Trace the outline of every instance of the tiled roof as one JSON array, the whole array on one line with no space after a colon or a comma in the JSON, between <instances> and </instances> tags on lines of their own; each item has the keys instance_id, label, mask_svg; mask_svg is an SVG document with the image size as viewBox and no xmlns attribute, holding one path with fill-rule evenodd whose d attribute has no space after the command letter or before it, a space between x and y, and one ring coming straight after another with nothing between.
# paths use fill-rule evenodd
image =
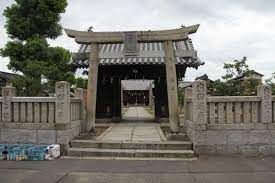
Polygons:
<instances>
[{"instance_id":1,"label":"tiled roof","mask_svg":"<svg viewBox=\"0 0 275 183\"><path fill-rule=\"evenodd\" d=\"M0 78L4 78L8 80L12 79L13 77L18 75L19 74L5 72L1 71L0 72Z\"/></svg>"},{"instance_id":2,"label":"tiled roof","mask_svg":"<svg viewBox=\"0 0 275 183\"><path fill-rule=\"evenodd\" d=\"M152 43L138 43L138 54L135 56L125 56L124 51L124 44L100 44L99 49L100 65L141 65L157 65L165 63L165 57L164 44L161 42L156 42ZM173 47L175 51L176 56L175 61L177 65L185 65L191 67L197 67L204 64L197 56L197 52L194 49L191 39L184 40L186 41L181 41L173 42ZM73 63L82 68L88 68L88 60L90 49L90 45L81 45L78 52L73 54ZM179 57L176 53L182 51L188 52L187 56L183 57Z\"/></svg>"}]
</instances>

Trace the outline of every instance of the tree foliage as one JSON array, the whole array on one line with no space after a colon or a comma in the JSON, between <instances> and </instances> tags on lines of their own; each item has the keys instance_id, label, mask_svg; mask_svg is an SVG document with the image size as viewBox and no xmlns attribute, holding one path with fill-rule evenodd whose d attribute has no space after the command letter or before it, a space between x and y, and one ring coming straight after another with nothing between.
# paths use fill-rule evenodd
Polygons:
<instances>
[{"instance_id":1,"label":"tree foliage","mask_svg":"<svg viewBox=\"0 0 275 183\"><path fill-rule=\"evenodd\" d=\"M2 56L11 58L8 67L8 68L14 71L23 73L23 76L16 77L13 79L13 83L21 95L42 95L49 92L53 92L55 83L56 81L65 80L74 84L75 81L74 76L75 68L69 65L70 56L70 52L60 47L50 47L46 39L54 39L61 35L62 28L59 22L60 20L60 14L65 12L67 4L67 0L15 0L14 4L6 8L3 15L6 17L6 22L5 27L9 36L12 40L7 43L5 47L0 50Z\"/></svg>"},{"instance_id":2,"label":"tree foliage","mask_svg":"<svg viewBox=\"0 0 275 183\"><path fill-rule=\"evenodd\" d=\"M275 95L275 82L274 84L275 76L275 72L271 74L273 75L269 78L265 80L266 83L270 85L271 85L272 89L272 95Z\"/></svg>"},{"instance_id":3,"label":"tree foliage","mask_svg":"<svg viewBox=\"0 0 275 183\"><path fill-rule=\"evenodd\" d=\"M239 79L243 76L249 75L250 74L254 72L254 71L250 69L246 62L247 61L246 57L244 57L239 61L240 60L235 60L231 63L225 63L224 66L226 73L222 78L223 80L220 79L215 81L212 83L208 83L208 90L210 91L211 95L218 96L245 96L256 95L257 87L260 83L260 81L255 79L251 79L243 80Z\"/></svg>"},{"instance_id":4,"label":"tree foliage","mask_svg":"<svg viewBox=\"0 0 275 183\"><path fill-rule=\"evenodd\" d=\"M76 78L76 83L75 81L76 88L80 88L87 89L88 80L80 77L78 78Z\"/></svg>"},{"instance_id":5,"label":"tree foliage","mask_svg":"<svg viewBox=\"0 0 275 183\"><path fill-rule=\"evenodd\" d=\"M226 73L223 77L222 75L222 79L229 80L230 80L234 78L238 78L237 77L241 76L250 71L249 67L246 63L247 58L245 57L243 57L240 61L238 60L234 60L233 63L225 63L223 68L225 69Z\"/></svg>"},{"instance_id":6,"label":"tree foliage","mask_svg":"<svg viewBox=\"0 0 275 183\"><path fill-rule=\"evenodd\" d=\"M15 38L21 40L26 40L31 37L38 35L48 38L54 39L58 37L61 33L62 27L59 22L61 17L60 14L65 12L65 9L67 5L67 0L15 0L15 4L11 5L12 6L6 8L3 14L7 19L5 27L7 31L11 38Z\"/></svg>"}]
</instances>

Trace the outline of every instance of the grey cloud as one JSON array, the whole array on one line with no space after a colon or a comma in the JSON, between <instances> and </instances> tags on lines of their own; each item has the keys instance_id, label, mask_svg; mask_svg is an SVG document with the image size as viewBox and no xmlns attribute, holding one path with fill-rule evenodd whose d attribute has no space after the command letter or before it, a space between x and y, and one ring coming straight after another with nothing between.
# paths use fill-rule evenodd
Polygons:
<instances>
[{"instance_id":1,"label":"grey cloud","mask_svg":"<svg viewBox=\"0 0 275 183\"><path fill-rule=\"evenodd\" d=\"M275 64L272 60L274 57L275 41L274 36L275 28L269 20L275 17L275 0L213 0L209 1L205 0L118 0L68 0L68 6L65 14L63 14L61 22L63 27L81 30L85 30L92 25L95 31L139 30L143 30L166 29L178 27L182 24L189 25L200 23L201 26L198 32L191 37L200 57L206 64L197 70L190 69L187 73L187 79L190 80L204 73L208 73L211 78L216 79L220 77L223 73L222 67L224 62L242 58L242 56L247 56L250 66L268 76L273 69L275 72ZM78 45L64 34L64 35L55 40L48 41L54 46L62 46L72 51L77 51ZM243 15L251 11L258 15L257 20L248 22ZM0 15L0 32L4 38L0 43L0 47L4 46L7 36L4 32L2 24L4 19ZM0 0L0 14L5 7L11 4L12 0ZM257 27L262 21L267 21L267 25L261 25L263 29L252 30L253 26ZM237 26L242 32L234 32ZM4 68L1 64L5 62L0 62L0 68ZM268 67L264 63L268 63Z\"/></svg>"},{"instance_id":2,"label":"grey cloud","mask_svg":"<svg viewBox=\"0 0 275 183\"><path fill-rule=\"evenodd\" d=\"M241 1L237 0L233 0L234 3L243 7L244 8L261 12L262 13L270 13L274 15L275 13L275 1L273 0L243 0Z\"/></svg>"}]
</instances>

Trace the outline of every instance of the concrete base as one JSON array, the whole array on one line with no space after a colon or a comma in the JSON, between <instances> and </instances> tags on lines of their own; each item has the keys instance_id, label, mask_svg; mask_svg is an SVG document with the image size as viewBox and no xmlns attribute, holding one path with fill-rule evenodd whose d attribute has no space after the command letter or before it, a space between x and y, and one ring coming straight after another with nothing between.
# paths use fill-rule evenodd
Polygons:
<instances>
[{"instance_id":1,"label":"concrete base","mask_svg":"<svg viewBox=\"0 0 275 183\"><path fill-rule=\"evenodd\" d=\"M257 124L238 124L230 125L232 124L224 125L207 125L207 127L198 125L194 125L194 123L190 121L186 121L185 126L186 133L194 145L194 150L196 154L209 154L232 155L246 155L250 156L263 155L275 155L275 130L272 130L269 126L271 125Z\"/></svg>"},{"instance_id":2,"label":"concrete base","mask_svg":"<svg viewBox=\"0 0 275 183\"><path fill-rule=\"evenodd\" d=\"M71 156L85 157L90 156L101 156L105 157L109 156L116 157L154 157L175 158L193 158L195 153L191 150L154 150L134 149L107 149L87 148L70 148L69 152L68 150L68 155Z\"/></svg>"},{"instance_id":3,"label":"concrete base","mask_svg":"<svg viewBox=\"0 0 275 183\"><path fill-rule=\"evenodd\" d=\"M68 127L64 129L56 130L58 129L30 129L4 128L0 128L0 143L4 143L15 144L20 143L20 144L24 143L37 144L51 144L55 143L65 145L69 144L70 140L79 135L81 131L81 128L80 121L73 123Z\"/></svg>"},{"instance_id":4,"label":"concrete base","mask_svg":"<svg viewBox=\"0 0 275 183\"><path fill-rule=\"evenodd\" d=\"M115 149L142 149L161 150L191 150L192 148L192 143L189 141L165 142L134 142L130 141L126 142L103 141L94 140L73 140L71 143L72 146L78 148L96 148Z\"/></svg>"},{"instance_id":5,"label":"concrete base","mask_svg":"<svg viewBox=\"0 0 275 183\"><path fill-rule=\"evenodd\" d=\"M275 145L267 145L261 144L263 145L194 145L194 150L196 154L197 154L204 155L202 154L211 155L236 155L255 156L262 156L275 155Z\"/></svg>"},{"instance_id":6,"label":"concrete base","mask_svg":"<svg viewBox=\"0 0 275 183\"><path fill-rule=\"evenodd\" d=\"M230 130L228 131L196 131L193 133L194 143L194 151L199 154L234 154L254 156L255 155L275 155L275 130L262 130L232 131Z\"/></svg>"},{"instance_id":7,"label":"concrete base","mask_svg":"<svg viewBox=\"0 0 275 183\"><path fill-rule=\"evenodd\" d=\"M189 140L186 134L182 132L177 133L173 133L171 132L166 134L165 134L168 141L185 141Z\"/></svg>"}]
</instances>

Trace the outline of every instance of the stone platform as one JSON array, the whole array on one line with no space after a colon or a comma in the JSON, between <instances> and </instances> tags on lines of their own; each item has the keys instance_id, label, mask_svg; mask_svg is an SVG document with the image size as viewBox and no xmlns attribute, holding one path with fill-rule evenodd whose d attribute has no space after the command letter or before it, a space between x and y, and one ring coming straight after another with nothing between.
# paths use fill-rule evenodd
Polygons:
<instances>
[{"instance_id":1,"label":"stone platform","mask_svg":"<svg viewBox=\"0 0 275 183\"><path fill-rule=\"evenodd\" d=\"M189 141L167 141L166 137L158 124L138 123L123 123L121 124L115 124L111 126L104 132L94 140L73 140L71 143L72 147L68 151L68 156L85 157L131 157L146 158L150 157L155 158L181 158L179 159L194 158L194 153L192 149L192 143Z\"/></svg>"},{"instance_id":2,"label":"stone platform","mask_svg":"<svg viewBox=\"0 0 275 183\"><path fill-rule=\"evenodd\" d=\"M115 125L110 127L107 131L108 132L103 134L97 138L97 140L110 141L156 141L154 142L166 141L166 139L162 131L158 125L151 124L146 125L140 124L121 124L119 125Z\"/></svg>"},{"instance_id":3,"label":"stone platform","mask_svg":"<svg viewBox=\"0 0 275 183\"><path fill-rule=\"evenodd\" d=\"M147 111L146 111L144 107L128 107L126 111L124 115L123 114L123 119L126 121L140 121L138 120L145 121L151 121L149 120L153 121L154 120L154 116Z\"/></svg>"}]
</instances>

